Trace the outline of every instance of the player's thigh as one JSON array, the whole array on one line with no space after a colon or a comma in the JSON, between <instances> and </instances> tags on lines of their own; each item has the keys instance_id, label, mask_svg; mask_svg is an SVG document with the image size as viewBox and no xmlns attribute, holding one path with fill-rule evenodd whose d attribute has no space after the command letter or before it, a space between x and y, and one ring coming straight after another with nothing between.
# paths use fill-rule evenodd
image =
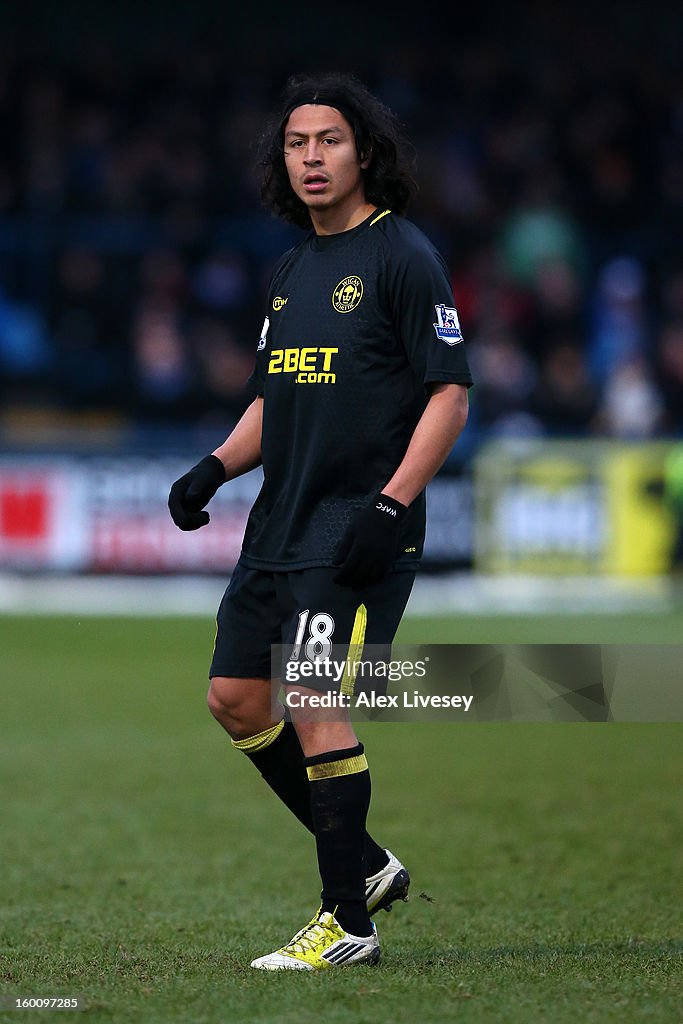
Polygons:
<instances>
[{"instance_id":1,"label":"player's thigh","mask_svg":"<svg viewBox=\"0 0 683 1024\"><path fill-rule=\"evenodd\" d=\"M213 655L209 672L210 679L230 680L231 685L220 684L227 694L240 689L239 681L271 680L271 645L279 643L281 634L281 617L277 603L277 596L272 573L251 569L238 562L220 604L216 618L217 627Z\"/></svg>"},{"instance_id":2,"label":"player's thigh","mask_svg":"<svg viewBox=\"0 0 683 1024\"><path fill-rule=\"evenodd\" d=\"M333 568L314 568L276 575L275 584L282 617L282 644L312 656L324 654L328 645L361 647L365 645L390 646L393 640L409 599L415 577L414 571L394 572L379 583L358 589L341 586L333 581L337 570Z\"/></svg>"},{"instance_id":3,"label":"player's thigh","mask_svg":"<svg viewBox=\"0 0 683 1024\"><path fill-rule=\"evenodd\" d=\"M368 664L389 660L392 642L409 598L414 580L414 572L399 572L372 586L356 589L341 586L334 581L335 568L318 568L289 573L277 579L278 601L283 613L282 658L283 681L291 687L306 687L321 691L351 695L363 686L353 666L361 660ZM377 679L386 677L368 670L364 679L373 690ZM332 664L320 664L330 659Z\"/></svg>"}]
</instances>

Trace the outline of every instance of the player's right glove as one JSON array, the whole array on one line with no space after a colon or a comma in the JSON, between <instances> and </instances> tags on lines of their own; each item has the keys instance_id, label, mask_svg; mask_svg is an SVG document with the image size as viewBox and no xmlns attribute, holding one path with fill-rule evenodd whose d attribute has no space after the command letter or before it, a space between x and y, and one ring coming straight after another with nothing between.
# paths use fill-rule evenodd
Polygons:
<instances>
[{"instance_id":1,"label":"player's right glove","mask_svg":"<svg viewBox=\"0 0 683 1024\"><path fill-rule=\"evenodd\" d=\"M209 513L203 510L219 488L225 481L225 468L220 459L212 454L205 457L189 471L173 483L169 493L168 506L173 522L183 531L195 530L207 524L210 520Z\"/></svg>"},{"instance_id":2,"label":"player's right glove","mask_svg":"<svg viewBox=\"0 0 683 1024\"><path fill-rule=\"evenodd\" d=\"M353 520L342 538L336 553L336 560L341 565L333 580L337 583L357 588L377 583L388 575L397 553L401 521L407 511L407 506L380 492Z\"/></svg>"}]
</instances>

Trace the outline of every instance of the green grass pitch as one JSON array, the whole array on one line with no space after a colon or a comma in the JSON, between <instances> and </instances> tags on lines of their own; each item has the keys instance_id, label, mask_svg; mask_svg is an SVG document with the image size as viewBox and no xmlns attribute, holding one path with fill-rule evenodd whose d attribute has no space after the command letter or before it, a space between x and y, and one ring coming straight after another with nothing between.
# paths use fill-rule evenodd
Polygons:
<instances>
[{"instance_id":1,"label":"green grass pitch","mask_svg":"<svg viewBox=\"0 0 683 1024\"><path fill-rule=\"evenodd\" d=\"M483 1021L499 1024L683 1021L680 885L683 725L391 724L361 726L374 778L370 831L403 859L413 873L412 901L377 917L384 958L377 968L275 975L250 971L249 960L285 942L315 911L319 888L312 841L267 790L246 758L233 751L205 709L205 676L214 623L201 619L6 618L0 622L2 800L0 966L3 993L29 996L80 995L87 1005L84 1021L212 1024L227 1021L286 1024ZM405 620L399 638L405 641L587 641L675 642L683 636L680 616L630 618ZM52 1021L56 1014L3 1011L0 1020Z\"/></svg>"}]
</instances>

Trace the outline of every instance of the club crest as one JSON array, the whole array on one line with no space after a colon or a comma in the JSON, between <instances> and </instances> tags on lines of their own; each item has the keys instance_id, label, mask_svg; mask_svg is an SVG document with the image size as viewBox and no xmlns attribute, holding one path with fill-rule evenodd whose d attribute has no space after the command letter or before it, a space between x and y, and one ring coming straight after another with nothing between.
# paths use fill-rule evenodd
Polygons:
<instances>
[{"instance_id":1,"label":"club crest","mask_svg":"<svg viewBox=\"0 0 683 1024\"><path fill-rule=\"evenodd\" d=\"M341 280L334 290L332 297L332 304L334 309L339 313L348 313L355 309L361 301L363 294L363 283L360 277L356 275L350 275Z\"/></svg>"},{"instance_id":2,"label":"club crest","mask_svg":"<svg viewBox=\"0 0 683 1024\"><path fill-rule=\"evenodd\" d=\"M436 304L435 307L437 322L433 324L437 337L442 340L447 344L452 346L462 342L462 335L456 309L452 307L448 307L443 304Z\"/></svg>"}]
</instances>

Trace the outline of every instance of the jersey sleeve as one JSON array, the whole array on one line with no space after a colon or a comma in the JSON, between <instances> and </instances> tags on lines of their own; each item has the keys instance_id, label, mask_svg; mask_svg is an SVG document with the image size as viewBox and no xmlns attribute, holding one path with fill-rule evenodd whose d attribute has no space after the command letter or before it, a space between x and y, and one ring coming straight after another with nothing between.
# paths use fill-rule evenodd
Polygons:
<instances>
[{"instance_id":1,"label":"jersey sleeve","mask_svg":"<svg viewBox=\"0 0 683 1024\"><path fill-rule=\"evenodd\" d=\"M447 267L444 260L434 248L422 246L404 246L394 259L390 281L393 320L409 361L415 372L424 383L438 382L457 383L470 387L473 382L467 359Z\"/></svg>"},{"instance_id":2,"label":"jersey sleeve","mask_svg":"<svg viewBox=\"0 0 683 1024\"><path fill-rule=\"evenodd\" d=\"M266 314L257 347L254 369L247 381L246 385L250 398L263 397L265 383L268 333L270 325L269 317Z\"/></svg>"},{"instance_id":3,"label":"jersey sleeve","mask_svg":"<svg viewBox=\"0 0 683 1024\"><path fill-rule=\"evenodd\" d=\"M264 396L265 381L267 370L268 351L270 347L270 317L267 311L263 324L257 347L254 369L247 381L246 386L252 398ZM295 246L285 252L278 261L272 273L268 289L267 310L271 311L273 298L275 294L279 276L286 266L298 247Z\"/></svg>"}]
</instances>

